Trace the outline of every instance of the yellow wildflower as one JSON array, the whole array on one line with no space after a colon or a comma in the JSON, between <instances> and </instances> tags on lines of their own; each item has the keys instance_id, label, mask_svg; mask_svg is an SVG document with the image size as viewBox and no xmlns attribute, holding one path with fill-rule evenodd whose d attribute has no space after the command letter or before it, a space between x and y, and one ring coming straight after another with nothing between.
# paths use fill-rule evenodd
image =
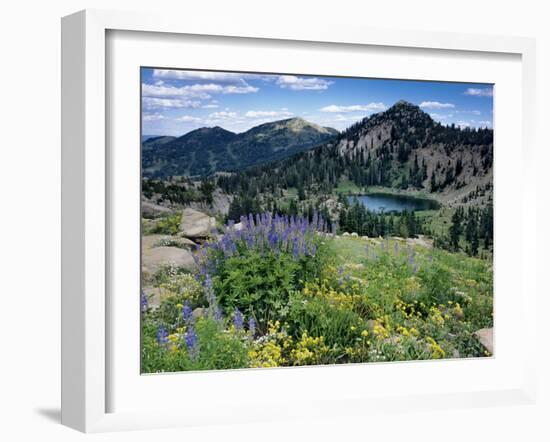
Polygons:
<instances>
[{"instance_id":1,"label":"yellow wildflower","mask_svg":"<svg viewBox=\"0 0 550 442\"><path fill-rule=\"evenodd\" d=\"M426 339L429 345L429 350L430 348L432 358L435 359L440 359L446 356L445 352L441 347L433 338L429 337L426 338Z\"/></svg>"}]
</instances>

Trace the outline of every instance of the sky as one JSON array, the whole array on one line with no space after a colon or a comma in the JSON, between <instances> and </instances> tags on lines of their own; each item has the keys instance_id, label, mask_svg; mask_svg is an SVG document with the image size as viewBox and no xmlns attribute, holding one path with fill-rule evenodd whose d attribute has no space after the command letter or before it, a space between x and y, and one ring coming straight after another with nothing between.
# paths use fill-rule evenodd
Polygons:
<instances>
[{"instance_id":1,"label":"sky","mask_svg":"<svg viewBox=\"0 0 550 442\"><path fill-rule=\"evenodd\" d=\"M147 68L142 68L142 135L163 135L180 136L197 128L219 126L238 134L262 123L295 117L300 117L317 124L343 130L362 118L385 110L401 99L417 105L435 120L447 125L454 124L463 127L492 127L493 115L493 85L486 84L358 78L276 74L254 74L246 73Z\"/></svg>"}]
</instances>

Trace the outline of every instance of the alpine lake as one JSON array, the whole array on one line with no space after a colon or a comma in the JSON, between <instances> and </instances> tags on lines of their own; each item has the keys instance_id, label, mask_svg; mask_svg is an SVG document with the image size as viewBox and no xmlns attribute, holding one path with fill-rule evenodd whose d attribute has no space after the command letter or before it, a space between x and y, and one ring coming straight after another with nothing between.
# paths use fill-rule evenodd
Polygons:
<instances>
[{"instance_id":1,"label":"alpine lake","mask_svg":"<svg viewBox=\"0 0 550 442\"><path fill-rule=\"evenodd\" d=\"M364 205L369 210L376 213L386 212L384 213L410 211L417 211L438 209L440 205L438 202L432 199L416 197L408 195L403 195L383 193L372 193L364 195L356 195L348 196L348 200L350 204L354 204L356 200Z\"/></svg>"}]
</instances>

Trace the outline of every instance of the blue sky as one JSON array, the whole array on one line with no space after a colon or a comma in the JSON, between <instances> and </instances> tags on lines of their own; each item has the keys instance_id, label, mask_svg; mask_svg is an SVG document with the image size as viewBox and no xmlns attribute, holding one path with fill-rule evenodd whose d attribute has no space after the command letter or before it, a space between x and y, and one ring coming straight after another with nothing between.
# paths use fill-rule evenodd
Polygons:
<instances>
[{"instance_id":1,"label":"blue sky","mask_svg":"<svg viewBox=\"0 0 550 442\"><path fill-rule=\"evenodd\" d=\"M234 73L224 72L142 68L142 135L168 135L179 136L200 127L220 126L237 133L266 122L295 117L301 117L312 122L342 130L366 116L383 111L402 99L416 104L442 124L455 124L464 127L492 127L493 115L493 86L485 84L352 78L294 75Z\"/></svg>"}]
</instances>

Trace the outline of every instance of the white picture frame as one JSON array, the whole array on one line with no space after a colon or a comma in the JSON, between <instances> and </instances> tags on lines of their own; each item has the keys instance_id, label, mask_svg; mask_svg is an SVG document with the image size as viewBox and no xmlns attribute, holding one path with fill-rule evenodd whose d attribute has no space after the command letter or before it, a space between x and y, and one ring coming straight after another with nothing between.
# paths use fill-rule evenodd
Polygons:
<instances>
[{"instance_id":1,"label":"white picture frame","mask_svg":"<svg viewBox=\"0 0 550 442\"><path fill-rule=\"evenodd\" d=\"M62 423L84 432L210 424L214 418L198 406L195 414L169 405L153 411L142 409L113 411L109 405L109 394L112 388L110 373L111 348L108 336L112 320L108 296L110 259L108 246L114 231L108 228L112 201L109 184L109 150L106 124L111 112L107 104L110 91L106 73L108 58L107 34L112 31L150 33L163 36L210 36L267 40L289 44L301 42L384 48L419 49L446 52L466 52L476 54L508 54L521 58L521 122L515 130L521 145L523 187L519 194L525 209L521 213L521 307L523 314L520 319L525 343L518 365L521 375L508 385L486 390L480 388L451 393L432 388L424 394L392 394L378 396L376 401L367 396L348 397L334 393L307 409L300 407L247 407L244 398L226 413L214 413L216 423L245 422L342 414L359 415L382 409L392 412L419 408L428 409L532 403L536 393L534 345L535 322L527 319L536 317L536 297L534 269L527 265L526 258L534 246L536 194L525 190L535 188L533 175L535 86L535 44L533 39L408 31L393 32L375 29L309 25L298 28L248 24L214 23L200 16L185 24L175 17L93 10L87 10L62 18L62 297ZM307 377L303 371L264 370L260 376L255 370L247 376L272 377L275 383L294 377ZM363 366L310 368L306 370L347 370L345 375L358 376ZM243 380L243 372L216 373L217 380L227 378ZM176 376L163 376L165 386L175 382Z\"/></svg>"}]
</instances>

